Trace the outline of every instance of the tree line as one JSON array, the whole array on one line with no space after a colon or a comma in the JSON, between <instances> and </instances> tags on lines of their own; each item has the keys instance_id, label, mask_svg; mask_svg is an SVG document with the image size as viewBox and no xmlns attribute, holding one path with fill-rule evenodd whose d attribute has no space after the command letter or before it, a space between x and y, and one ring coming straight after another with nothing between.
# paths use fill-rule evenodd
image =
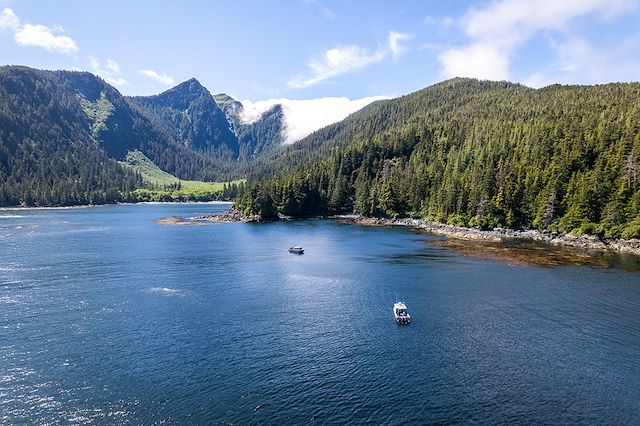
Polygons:
<instances>
[{"instance_id":1,"label":"tree line","mask_svg":"<svg viewBox=\"0 0 640 426\"><path fill-rule=\"evenodd\" d=\"M451 224L489 229L498 227L542 229L625 238L640 237L640 84L610 84L598 86L552 86L537 90L514 84L453 79L398 99L379 103L337 125L323 129L280 155L276 171L257 168L246 189L236 200L237 209L253 214L303 216L343 213L356 213L368 216L422 218ZM316 137L331 134L323 148L323 158L318 158Z\"/></svg>"}]
</instances>

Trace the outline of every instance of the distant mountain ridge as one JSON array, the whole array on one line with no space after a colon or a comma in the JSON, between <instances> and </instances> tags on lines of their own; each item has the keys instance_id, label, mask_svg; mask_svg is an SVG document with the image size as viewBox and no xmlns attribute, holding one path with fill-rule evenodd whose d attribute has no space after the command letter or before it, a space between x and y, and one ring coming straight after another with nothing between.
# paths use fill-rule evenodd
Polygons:
<instances>
[{"instance_id":1,"label":"distant mountain ridge","mask_svg":"<svg viewBox=\"0 0 640 426\"><path fill-rule=\"evenodd\" d=\"M171 133L174 139L194 149L211 154L227 160L237 159L239 152L237 138L232 131L224 113L215 101L209 91L200 84L196 79L192 78L158 95L143 97L130 97L126 100L135 105L152 121L158 126Z\"/></svg>"},{"instance_id":2,"label":"distant mountain ridge","mask_svg":"<svg viewBox=\"0 0 640 426\"><path fill-rule=\"evenodd\" d=\"M143 97L127 97L100 78L87 72L38 70L20 66L2 66L0 70L0 205L47 205L82 204L119 201L119 195L140 184L140 179L116 163L132 151L140 151L164 171L186 180L220 181L240 176L244 162L278 146L281 142L282 116L274 112L249 125L231 122L209 92L194 78L158 95Z\"/></svg>"},{"instance_id":3,"label":"distant mountain ridge","mask_svg":"<svg viewBox=\"0 0 640 426\"><path fill-rule=\"evenodd\" d=\"M611 237L640 238L640 83L620 83L592 86L551 86L536 90L514 83L457 79L447 80L399 98L374 102L337 123L325 127L292 145L281 146L284 124L283 105L275 105L252 124L242 121L243 104L225 94L212 95L194 78L156 96L125 97L101 79L87 72L45 71L16 66L0 67L0 206L30 205L67 205L129 201L128 194L143 184L141 175L117 163L134 150L160 169L182 180L227 181L248 176L249 183L235 205L250 214L302 216L351 212L368 216L413 217L482 228L519 227Z\"/></svg>"}]
</instances>

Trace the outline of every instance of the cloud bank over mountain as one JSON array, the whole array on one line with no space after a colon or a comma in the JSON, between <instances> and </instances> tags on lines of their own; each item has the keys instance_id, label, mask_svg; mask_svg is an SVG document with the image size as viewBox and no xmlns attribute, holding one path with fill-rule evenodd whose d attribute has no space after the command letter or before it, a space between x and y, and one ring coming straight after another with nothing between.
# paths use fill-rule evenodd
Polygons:
<instances>
[{"instance_id":1,"label":"cloud bank over mountain","mask_svg":"<svg viewBox=\"0 0 640 426\"><path fill-rule=\"evenodd\" d=\"M389 98L389 96L373 96L351 100L345 97L328 97L305 100L293 100L284 98L259 101L254 102L247 100L241 101L244 108L240 118L248 123L258 120L263 113L278 104L282 105L284 117L284 142L288 144L292 143L327 125L340 121L352 113L375 101Z\"/></svg>"}]
</instances>

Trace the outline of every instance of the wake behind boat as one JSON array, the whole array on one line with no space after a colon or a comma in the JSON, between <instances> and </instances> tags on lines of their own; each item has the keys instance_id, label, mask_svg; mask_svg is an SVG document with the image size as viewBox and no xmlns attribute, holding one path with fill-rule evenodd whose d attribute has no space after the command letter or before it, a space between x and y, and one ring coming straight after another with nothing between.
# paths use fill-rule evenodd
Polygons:
<instances>
[{"instance_id":1,"label":"wake behind boat","mask_svg":"<svg viewBox=\"0 0 640 426\"><path fill-rule=\"evenodd\" d=\"M397 324L410 324L411 318L407 311L407 307L404 302L396 302L393 306L393 312L395 320Z\"/></svg>"}]
</instances>

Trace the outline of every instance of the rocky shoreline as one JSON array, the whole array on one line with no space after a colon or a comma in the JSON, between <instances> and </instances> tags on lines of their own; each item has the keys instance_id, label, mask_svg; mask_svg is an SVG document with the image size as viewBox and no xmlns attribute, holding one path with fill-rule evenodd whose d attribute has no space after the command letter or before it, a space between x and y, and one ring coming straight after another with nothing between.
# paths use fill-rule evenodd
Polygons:
<instances>
[{"instance_id":1,"label":"rocky shoreline","mask_svg":"<svg viewBox=\"0 0 640 426\"><path fill-rule=\"evenodd\" d=\"M640 256L640 239L623 240L619 239L606 239L588 235L577 236L569 234L564 234L541 230L518 230L499 228L492 230L482 230L451 225L419 219L403 218L396 219L384 218L373 218L356 215L338 215L325 218L370 226L406 226L415 228L428 233L454 239L490 243L499 243L509 239L517 239L541 242L559 246L572 247L594 251L610 250ZM259 216L243 214L232 209L220 214L185 218L175 217L160 218L157 223L168 225L196 225L208 223L228 223L232 222L247 223L265 222ZM282 216L281 220L287 220L292 218Z\"/></svg>"},{"instance_id":2,"label":"rocky shoreline","mask_svg":"<svg viewBox=\"0 0 640 426\"><path fill-rule=\"evenodd\" d=\"M189 220L198 221L220 223L236 222L243 223L251 223L283 221L298 220L304 218L297 218L280 214L279 213L277 218L264 219L257 215L247 215L232 208L220 214L215 214L211 215L190 217ZM314 217L317 218L326 218L324 217Z\"/></svg>"},{"instance_id":3,"label":"rocky shoreline","mask_svg":"<svg viewBox=\"0 0 640 426\"><path fill-rule=\"evenodd\" d=\"M605 250L611 250L640 256L640 239L623 240L619 239L605 239L588 235L577 236L538 230L528 230L496 229L488 231L450 225L418 219L401 218L403 219L371 218L354 215L335 216L336 219L359 224L373 226L409 226L431 234L444 236L455 239L491 242L502 242L507 239L517 239L537 241L555 245L574 247L583 249L600 251Z\"/></svg>"},{"instance_id":4,"label":"rocky shoreline","mask_svg":"<svg viewBox=\"0 0 640 426\"><path fill-rule=\"evenodd\" d=\"M201 221L221 223L235 222L246 223L252 223L261 222L261 218L256 215L246 215L237 211L233 209L231 209L223 213L211 215L201 216L197 216L189 218L190 220L197 221Z\"/></svg>"},{"instance_id":5,"label":"rocky shoreline","mask_svg":"<svg viewBox=\"0 0 640 426\"><path fill-rule=\"evenodd\" d=\"M188 226L203 225L207 223L230 223L234 222L245 223L251 223L262 222L259 216L246 215L232 209L223 213L203 216L184 217L174 216L165 217L155 220L156 223L164 225L183 225Z\"/></svg>"}]
</instances>

